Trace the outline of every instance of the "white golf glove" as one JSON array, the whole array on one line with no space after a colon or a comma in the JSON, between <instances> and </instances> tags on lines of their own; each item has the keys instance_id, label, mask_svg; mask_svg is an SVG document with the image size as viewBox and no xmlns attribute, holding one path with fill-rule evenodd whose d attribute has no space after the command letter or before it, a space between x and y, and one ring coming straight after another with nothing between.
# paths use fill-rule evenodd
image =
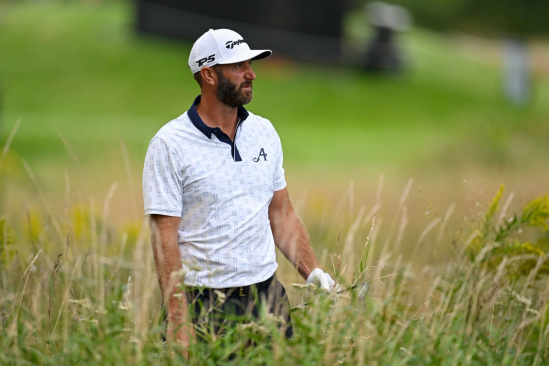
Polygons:
<instances>
[{"instance_id":1,"label":"white golf glove","mask_svg":"<svg viewBox=\"0 0 549 366\"><path fill-rule=\"evenodd\" d=\"M306 284L313 284L318 286L327 291L329 291L333 289L337 289L339 286L334 287L335 283L332 279L330 275L319 268L315 268L310 274L307 279Z\"/></svg>"}]
</instances>

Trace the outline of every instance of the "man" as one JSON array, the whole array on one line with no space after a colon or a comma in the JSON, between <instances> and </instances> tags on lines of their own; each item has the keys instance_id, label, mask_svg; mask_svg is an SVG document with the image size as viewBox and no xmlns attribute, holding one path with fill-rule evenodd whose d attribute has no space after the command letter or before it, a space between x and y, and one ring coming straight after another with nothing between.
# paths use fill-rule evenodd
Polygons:
<instances>
[{"instance_id":1,"label":"man","mask_svg":"<svg viewBox=\"0 0 549 366\"><path fill-rule=\"evenodd\" d=\"M152 244L160 286L167 309L168 339L175 339L186 345L195 334L193 328L186 325L190 310L211 309L220 293L227 297L226 306L217 314L225 316L246 314L258 317L261 306L287 320L286 337L292 335L288 301L283 286L275 279L276 263L275 244L307 281L330 291L335 282L320 269L304 226L292 207L286 186L280 139L269 121L247 111L243 106L252 100L253 81L256 77L251 62L270 56L271 50L252 50L238 33L225 29L207 31L193 44L188 63L201 92L187 112L163 126L150 142L144 166L143 185L145 214L150 216ZM180 272L183 276L171 276Z\"/></svg>"}]
</instances>

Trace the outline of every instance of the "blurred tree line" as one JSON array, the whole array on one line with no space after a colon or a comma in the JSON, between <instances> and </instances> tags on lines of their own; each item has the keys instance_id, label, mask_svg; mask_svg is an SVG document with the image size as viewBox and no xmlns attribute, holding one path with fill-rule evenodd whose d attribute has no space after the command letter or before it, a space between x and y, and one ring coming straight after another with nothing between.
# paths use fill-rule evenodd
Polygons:
<instances>
[{"instance_id":1,"label":"blurred tree line","mask_svg":"<svg viewBox=\"0 0 549 366\"><path fill-rule=\"evenodd\" d=\"M440 31L457 30L487 36L499 36L517 38L524 38L530 36L549 36L549 22L547 18L549 14L549 0L420 0L387 0L390 2L407 8L413 15L415 23L423 27Z\"/></svg>"}]
</instances>

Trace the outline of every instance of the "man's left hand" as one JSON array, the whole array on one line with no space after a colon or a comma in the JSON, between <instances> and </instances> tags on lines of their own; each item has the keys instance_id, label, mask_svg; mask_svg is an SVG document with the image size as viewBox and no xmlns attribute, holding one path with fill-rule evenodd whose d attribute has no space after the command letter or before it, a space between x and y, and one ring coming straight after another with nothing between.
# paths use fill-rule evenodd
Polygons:
<instances>
[{"instance_id":1,"label":"man's left hand","mask_svg":"<svg viewBox=\"0 0 549 366\"><path fill-rule=\"evenodd\" d=\"M308 284L314 284L328 291L339 288L339 285L335 286L335 282L328 273L326 273L319 268L315 268L309 275L306 282Z\"/></svg>"}]
</instances>

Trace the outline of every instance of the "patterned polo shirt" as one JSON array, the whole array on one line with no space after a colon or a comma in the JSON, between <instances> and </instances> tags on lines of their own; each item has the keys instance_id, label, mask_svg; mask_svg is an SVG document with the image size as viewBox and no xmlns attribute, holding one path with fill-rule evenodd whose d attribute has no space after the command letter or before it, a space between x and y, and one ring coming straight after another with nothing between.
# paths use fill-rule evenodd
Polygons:
<instances>
[{"instance_id":1,"label":"patterned polo shirt","mask_svg":"<svg viewBox=\"0 0 549 366\"><path fill-rule=\"evenodd\" d=\"M274 241L268 216L268 208L273 196L273 192L286 187L283 165L283 155L279 137L270 121L255 115L242 107L238 107L238 121L234 142L218 128L211 128L202 121L196 110L200 100L199 95L187 112L163 126L150 142L146 156L143 175L143 189L145 213L181 217L178 233L178 240L183 266L187 273L183 281L186 285L219 288L245 286L267 280L277 269Z\"/></svg>"}]
</instances>

